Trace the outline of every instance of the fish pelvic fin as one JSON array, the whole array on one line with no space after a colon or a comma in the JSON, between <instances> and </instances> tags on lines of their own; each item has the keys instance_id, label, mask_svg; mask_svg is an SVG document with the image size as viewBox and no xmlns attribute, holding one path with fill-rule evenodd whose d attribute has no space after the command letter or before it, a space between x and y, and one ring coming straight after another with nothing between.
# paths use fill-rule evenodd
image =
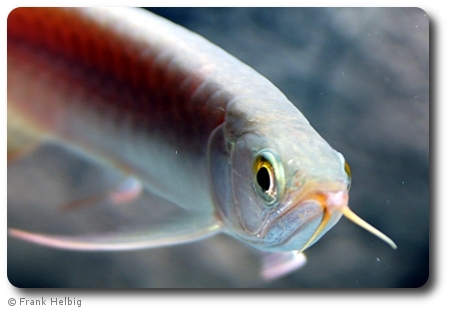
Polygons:
<instances>
[{"instance_id":1,"label":"fish pelvic fin","mask_svg":"<svg viewBox=\"0 0 450 309\"><path fill-rule=\"evenodd\" d=\"M261 271L260 275L262 279L267 282L273 281L289 274L301 268L306 264L307 260L305 254L294 251L289 251L287 252L265 252L263 258L262 256Z\"/></svg>"},{"instance_id":2,"label":"fish pelvic fin","mask_svg":"<svg viewBox=\"0 0 450 309\"><path fill-rule=\"evenodd\" d=\"M212 216L189 216L156 225L147 230L141 230L124 233L110 233L91 235L72 236L41 234L13 228L8 228L8 234L12 237L32 243L44 246L66 250L83 251L119 251L144 249L168 246L196 241L208 237L215 235L222 231L222 224L214 219Z\"/></svg>"}]
</instances>

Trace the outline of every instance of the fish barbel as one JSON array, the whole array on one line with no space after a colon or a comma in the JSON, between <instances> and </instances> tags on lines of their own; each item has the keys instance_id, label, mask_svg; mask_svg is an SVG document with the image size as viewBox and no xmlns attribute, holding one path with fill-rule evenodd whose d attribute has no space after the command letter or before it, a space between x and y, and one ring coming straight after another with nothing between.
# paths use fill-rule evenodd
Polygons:
<instances>
[{"instance_id":1,"label":"fish barbel","mask_svg":"<svg viewBox=\"0 0 450 309\"><path fill-rule=\"evenodd\" d=\"M249 67L202 37L156 15L139 9L97 8L16 8L8 17L7 73L8 123L8 158L18 157L44 138L51 139L90 154L100 162L106 162L137 177L145 189L153 192L185 209L187 216L179 222L123 235L89 235L73 236L47 235L10 228L8 233L15 237L53 247L78 250L120 250L156 247L191 241L224 232L259 250L268 251L303 251L323 236L343 215L379 237L395 248L393 241L355 215L348 207L348 192L351 180L350 169L343 156L329 145L312 127L304 116L272 83Z\"/></svg>"}]
</instances>

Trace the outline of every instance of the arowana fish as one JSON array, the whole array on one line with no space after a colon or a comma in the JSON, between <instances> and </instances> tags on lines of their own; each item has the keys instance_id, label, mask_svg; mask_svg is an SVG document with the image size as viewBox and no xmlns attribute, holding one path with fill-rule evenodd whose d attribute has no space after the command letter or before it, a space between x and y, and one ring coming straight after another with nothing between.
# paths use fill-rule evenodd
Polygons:
<instances>
[{"instance_id":1,"label":"arowana fish","mask_svg":"<svg viewBox=\"0 0 450 309\"><path fill-rule=\"evenodd\" d=\"M350 169L343 156L329 145L312 127L304 116L272 83L249 67L202 37L151 13L137 9L99 8L17 8L8 16L8 73L8 158L16 158L29 151L43 138L51 139L90 154L100 162L109 164L137 178L145 189L153 192L185 209L187 216L170 223L129 234L88 235L76 236L47 235L9 228L9 235L43 245L72 250L124 250L157 247L197 240L223 232L259 250L274 252L289 252L289 263L281 259L264 269L266 277L273 278L290 271L302 255L297 255L318 241L343 215L396 248L393 241L354 214L348 207L348 193L351 180Z\"/></svg>"}]
</instances>

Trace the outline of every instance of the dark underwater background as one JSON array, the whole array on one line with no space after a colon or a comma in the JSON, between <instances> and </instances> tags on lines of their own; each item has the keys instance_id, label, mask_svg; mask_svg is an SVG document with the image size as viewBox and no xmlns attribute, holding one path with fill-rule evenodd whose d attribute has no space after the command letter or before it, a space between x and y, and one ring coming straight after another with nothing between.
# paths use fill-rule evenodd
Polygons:
<instances>
[{"instance_id":1,"label":"dark underwater background","mask_svg":"<svg viewBox=\"0 0 450 309\"><path fill-rule=\"evenodd\" d=\"M350 195L350 206L357 214L389 236L397 243L399 249L393 250L380 240L344 218L316 244L306 251L308 262L302 269L273 282L264 282L258 276L259 254L228 236L221 235L198 242L169 248L124 252L69 252L40 247L9 238L7 250L8 279L16 287L127 288L413 288L425 285L430 277L430 229L429 136L430 85L429 54L430 25L427 13L417 8L159 8L151 10L200 34L254 68L281 89L309 120L312 125L330 144L344 155L351 166L353 179ZM89 209L81 209L73 213L60 211L57 206L108 184L116 175L93 165L88 161L54 145L44 145L30 156L8 166L8 226L43 232L72 232L95 231L133 224L145 225L166 214L142 201L128 207L101 204Z\"/></svg>"}]
</instances>

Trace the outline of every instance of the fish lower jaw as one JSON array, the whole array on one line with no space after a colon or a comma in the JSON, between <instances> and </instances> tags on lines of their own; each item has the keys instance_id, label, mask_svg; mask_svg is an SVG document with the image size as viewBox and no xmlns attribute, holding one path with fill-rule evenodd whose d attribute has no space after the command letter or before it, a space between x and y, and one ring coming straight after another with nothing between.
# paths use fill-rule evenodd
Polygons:
<instances>
[{"instance_id":1,"label":"fish lower jaw","mask_svg":"<svg viewBox=\"0 0 450 309\"><path fill-rule=\"evenodd\" d=\"M266 228L264 232L259 234L258 245L263 246L265 251L285 251L300 250L308 241L314 233L322 220L323 214L323 208L315 201L307 201L293 207L273 221L271 227Z\"/></svg>"}]
</instances>

